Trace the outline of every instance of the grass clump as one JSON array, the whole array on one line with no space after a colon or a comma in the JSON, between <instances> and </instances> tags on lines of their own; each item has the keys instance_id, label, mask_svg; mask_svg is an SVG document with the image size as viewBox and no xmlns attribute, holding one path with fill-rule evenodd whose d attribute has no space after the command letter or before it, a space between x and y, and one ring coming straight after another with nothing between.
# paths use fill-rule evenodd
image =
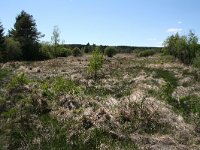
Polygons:
<instances>
[{"instance_id":1,"label":"grass clump","mask_svg":"<svg viewBox=\"0 0 200 150\"><path fill-rule=\"evenodd\" d=\"M8 86L9 89L13 88L14 89L18 87L20 87L28 84L30 81L27 76L23 73L22 74L18 74L13 77L9 83Z\"/></svg>"},{"instance_id":2,"label":"grass clump","mask_svg":"<svg viewBox=\"0 0 200 150\"><path fill-rule=\"evenodd\" d=\"M4 78L8 76L11 72L9 70L5 69L0 69L0 81Z\"/></svg>"},{"instance_id":3,"label":"grass clump","mask_svg":"<svg viewBox=\"0 0 200 150\"><path fill-rule=\"evenodd\" d=\"M41 87L43 91L43 95L49 98L49 99L53 99L58 96L66 93L76 95L80 94L82 90L82 87L78 85L79 84L74 81L70 79L65 79L64 77L60 76L57 77L55 77L45 80L47 81L42 82Z\"/></svg>"},{"instance_id":4,"label":"grass clump","mask_svg":"<svg viewBox=\"0 0 200 150\"><path fill-rule=\"evenodd\" d=\"M148 57L153 55L157 52L154 50L145 50L140 52L136 55L139 57Z\"/></svg>"},{"instance_id":5,"label":"grass clump","mask_svg":"<svg viewBox=\"0 0 200 150\"><path fill-rule=\"evenodd\" d=\"M169 123L166 122L161 119L162 117L158 111L153 111L152 113L151 108L149 108L145 103L145 99L146 101L145 97L141 102L132 102L127 105L121 107L119 115L119 120L122 125L123 129L124 132L128 133L132 133L137 132L143 134L143 133L152 134L166 134L170 131L171 127Z\"/></svg>"}]
</instances>

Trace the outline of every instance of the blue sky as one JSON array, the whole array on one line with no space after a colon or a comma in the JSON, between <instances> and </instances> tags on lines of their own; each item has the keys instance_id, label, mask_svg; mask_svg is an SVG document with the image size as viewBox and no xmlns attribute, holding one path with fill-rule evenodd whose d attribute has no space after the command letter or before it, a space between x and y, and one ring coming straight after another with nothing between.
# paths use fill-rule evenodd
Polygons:
<instances>
[{"instance_id":1,"label":"blue sky","mask_svg":"<svg viewBox=\"0 0 200 150\"><path fill-rule=\"evenodd\" d=\"M61 40L63 40L69 44L76 43L85 44L89 42L92 44L94 43L98 45L117 45L152 46L160 46L166 37L178 31L182 34L187 34L191 28L199 37L200 33L200 23L199 19L200 13L200 0L18 0L1 0L0 19L5 29L6 34L7 30L12 28L15 21L15 17L23 10L32 15L36 21L37 25L39 31L46 35L41 40L50 42L53 30L53 26L57 25L61 32Z\"/></svg>"}]
</instances>

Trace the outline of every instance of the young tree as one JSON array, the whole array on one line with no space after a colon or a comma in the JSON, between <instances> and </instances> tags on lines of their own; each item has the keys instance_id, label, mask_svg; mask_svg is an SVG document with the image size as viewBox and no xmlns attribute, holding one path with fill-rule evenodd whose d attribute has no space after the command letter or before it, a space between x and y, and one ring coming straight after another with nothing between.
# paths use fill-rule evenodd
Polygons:
<instances>
[{"instance_id":1,"label":"young tree","mask_svg":"<svg viewBox=\"0 0 200 150\"><path fill-rule=\"evenodd\" d=\"M198 49L198 38L191 30L188 35L189 36L179 36L179 34L173 35L167 38L167 39L164 43L165 48L164 48L168 54L172 55L179 59L184 63L189 65L190 64L191 64L196 57Z\"/></svg>"},{"instance_id":2,"label":"young tree","mask_svg":"<svg viewBox=\"0 0 200 150\"><path fill-rule=\"evenodd\" d=\"M98 69L99 70L102 68L104 59L103 54L101 53L99 48L97 46L93 52L92 51L92 56L89 61L89 63L88 72L94 75L94 79L96 80L97 76Z\"/></svg>"},{"instance_id":3,"label":"young tree","mask_svg":"<svg viewBox=\"0 0 200 150\"><path fill-rule=\"evenodd\" d=\"M34 19L33 20L33 16L29 14L24 11L23 11L16 17L16 21L14 25L14 28L9 31L9 36L13 37L15 40L20 42L23 56L24 59L29 60L37 59L39 52L39 42L38 44L39 38L43 37L42 36L41 33L37 31L37 26Z\"/></svg>"},{"instance_id":4,"label":"young tree","mask_svg":"<svg viewBox=\"0 0 200 150\"><path fill-rule=\"evenodd\" d=\"M195 34L195 33L190 30L188 35L188 39L189 51L189 55L190 53L189 58L189 62L192 62L194 58L195 58L198 51L198 38Z\"/></svg>"},{"instance_id":5,"label":"young tree","mask_svg":"<svg viewBox=\"0 0 200 150\"><path fill-rule=\"evenodd\" d=\"M54 26L53 33L52 37L51 38L52 43L54 47L55 52L59 44L60 40L60 31L58 27L59 26Z\"/></svg>"}]
</instances>

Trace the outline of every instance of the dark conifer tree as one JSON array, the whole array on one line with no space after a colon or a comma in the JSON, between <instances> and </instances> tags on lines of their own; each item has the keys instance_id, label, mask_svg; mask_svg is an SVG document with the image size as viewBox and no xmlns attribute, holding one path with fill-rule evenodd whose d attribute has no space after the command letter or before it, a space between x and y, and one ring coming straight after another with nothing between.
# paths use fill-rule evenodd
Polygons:
<instances>
[{"instance_id":1,"label":"dark conifer tree","mask_svg":"<svg viewBox=\"0 0 200 150\"><path fill-rule=\"evenodd\" d=\"M10 31L9 32L9 36L13 37L15 40L20 42L22 51L23 58L27 60L33 60L38 58L39 54L39 44L38 42L40 37L42 37L41 33L37 31L37 26L34 19L33 20L33 16L29 14L24 11L22 11L16 18L16 23L15 21L14 28Z\"/></svg>"},{"instance_id":2,"label":"dark conifer tree","mask_svg":"<svg viewBox=\"0 0 200 150\"><path fill-rule=\"evenodd\" d=\"M2 24L1 23L0 21L0 61L2 61L4 56L5 50L5 42L4 29Z\"/></svg>"}]
</instances>

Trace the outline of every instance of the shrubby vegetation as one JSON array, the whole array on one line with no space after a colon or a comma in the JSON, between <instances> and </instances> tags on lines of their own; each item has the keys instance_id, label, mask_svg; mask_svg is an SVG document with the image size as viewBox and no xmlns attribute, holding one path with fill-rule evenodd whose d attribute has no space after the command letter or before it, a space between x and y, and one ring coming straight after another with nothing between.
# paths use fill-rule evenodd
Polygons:
<instances>
[{"instance_id":1,"label":"shrubby vegetation","mask_svg":"<svg viewBox=\"0 0 200 150\"><path fill-rule=\"evenodd\" d=\"M152 49L149 50L139 51L137 55L139 57L146 57L154 55L156 52L155 50L150 50Z\"/></svg>"},{"instance_id":2,"label":"shrubby vegetation","mask_svg":"<svg viewBox=\"0 0 200 150\"><path fill-rule=\"evenodd\" d=\"M184 63L189 65L192 64L193 60L196 58L198 53L199 53L198 42L198 38L191 30L187 36L184 36L186 35L181 36L177 33L176 35L171 35L173 36L168 37L164 43L164 50L163 50L165 54L169 54L174 56L180 60Z\"/></svg>"},{"instance_id":3,"label":"shrubby vegetation","mask_svg":"<svg viewBox=\"0 0 200 150\"><path fill-rule=\"evenodd\" d=\"M72 55L75 57L83 55L82 54L81 50L77 47L76 47L72 50Z\"/></svg>"},{"instance_id":4,"label":"shrubby vegetation","mask_svg":"<svg viewBox=\"0 0 200 150\"><path fill-rule=\"evenodd\" d=\"M14 40L13 38L6 38L5 43L6 47L5 49L6 51L5 56L6 58L4 59L9 60L20 60L22 57L22 53L21 46L19 42Z\"/></svg>"},{"instance_id":5,"label":"shrubby vegetation","mask_svg":"<svg viewBox=\"0 0 200 150\"><path fill-rule=\"evenodd\" d=\"M89 64L88 71L89 73L94 74L94 79L98 78L97 77L97 71L98 71L102 68L104 59L103 54L101 53L99 48L97 48L92 52L92 56L90 60L89 59Z\"/></svg>"},{"instance_id":6,"label":"shrubby vegetation","mask_svg":"<svg viewBox=\"0 0 200 150\"><path fill-rule=\"evenodd\" d=\"M109 47L111 46L105 48L105 53L107 56L108 57L113 57L116 53L116 49L113 47Z\"/></svg>"}]
</instances>

